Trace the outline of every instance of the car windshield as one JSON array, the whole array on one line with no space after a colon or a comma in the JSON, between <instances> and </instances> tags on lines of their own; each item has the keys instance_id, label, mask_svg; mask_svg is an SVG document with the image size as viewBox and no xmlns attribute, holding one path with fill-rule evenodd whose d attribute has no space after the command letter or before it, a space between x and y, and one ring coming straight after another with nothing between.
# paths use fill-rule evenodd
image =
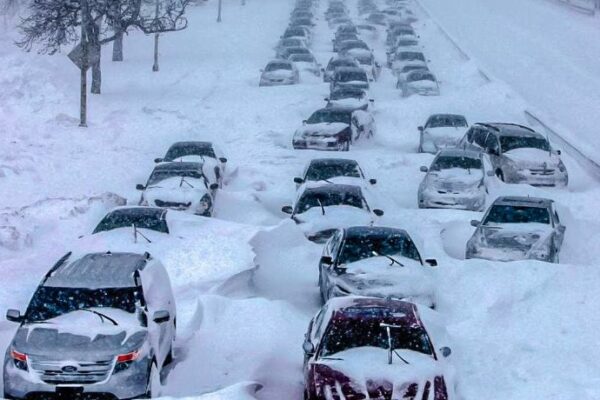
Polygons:
<instances>
[{"instance_id":1,"label":"car windshield","mask_svg":"<svg viewBox=\"0 0 600 400\"><path fill-rule=\"evenodd\" d=\"M360 71L356 70L358 71L346 71L339 73L337 81L345 82L358 81L368 81L367 75L364 71Z\"/></svg>"},{"instance_id":2,"label":"car windshield","mask_svg":"<svg viewBox=\"0 0 600 400\"><path fill-rule=\"evenodd\" d=\"M324 337L322 343L321 357L330 356L349 349L364 347L372 347L384 349L389 349L387 329L380 325L385 322L399 327L390 329L392 349L406 349L430 355L433 353L431 343L426 332L422 327L404 324L396 319L380 316L381 311L376 309L370 314L368 310L362 309L353 315L347 315L332 320Z\"/></svg>"},{"instance_id":3,"label":"car windshield","mask_svg":"<svg viewBox=\"0 0 600 400\"><path fill-rule=\"evenodd\" d=\"M151 186L156 184L164 180L175 177L191 178L198 179L203 179L203 174L199 170L181 169L163 169L159 170L154 170L149 178L146 186Z\"/></svg>"},{"instance_id":4,"label":"car windshield","mask_svg":"<svg viewBox=\"0 0 600 400\"><path fill-rule=\"evenodd\" d=\"M292 70L292 68L291 64L282 62L278 62L274 63L269 63L265 69L265 71L270 72L280 70Z\"/></svg>"},{"instance_id":5,"label":"car windshield","mask_svg":"<svg viewBox=\"0 0 600 400\"><path fill-rule=\"evenodd\" d=\"M27 309L25 316L25 322L29 323L42 322L78 310L94 308L116 308L131 313L136 312L136 304L141 304L141 294L139 290L133 287L121 288L108 288L96 289L80 288L46 287L42 286L37 289Z\"/></svg>"},{"instance_id":6,"label":"car windshield","mask_svg":"<svg viewBox=\"0 0 600 400\"><path fill-rule=\"evenodd\" d=\"M397 60L406 61L425 61L425 57L422 53L414 52L402 52L397 54L396 58Z\"/></svg>"},{"instance_id":7,"label":"car windshield","mask_svg":"<svg viewBox=\"0 0 600 400\"><path fill-rule=\"evenodd\" d=\"M300 37L306 36L306 32L302 29L300 28L296 28L294 29L288 29L285 33L285 37L301 36Z\"/></svg>"},{"instance_id":8,"label":"car windshield","mask_svg":"<svg viewBox=\"0 0 600 400\"><path fill-rule=\"evenodd\" d=\"M446 169L460 168L463 169L482 169L482 161L478 158L467 157L453 156L438 156L434 161L431 167L431 171L440 171Z\"/></svg>"},{"instance_id":9,"label":"car windshield","mask_svg":"<svg viewBox=\"0 0 600 400\"><path fill-rule=\"evenodd\" d=\"M333 164L319 164L316 166L311 166L306 173L306 181L315 181L326 180L337 177L355 177L360 178L361 174L357 164L353 163L337 163Z\"/></svg>"},{"instance_id":10,"label":"car windshield","mask_svg":"<svg viewBox=\"0 0 600 400\"><path fill-rule=\"evenodd\" d=\"M216 158L212 145L208 144L187 144L181 145L172 146L167 152L164 159L166 161L172 161L178 158L187 156L194 155L212 158Z\"/></svg>"},{"instance_id":11,"label":"car windshield","mask_svg":"<svg viewBox=\"0 0 600 400\"><path fill-rule=\"evenodd\" d=\"M542 150L546 151L550 151L550 146L548 142L545 138L537 137L508 136L500 136L500 143L502 152L507 152L515 149L522 148L533 148Z\"/></svg>"},{"instance_id":12,"label":"car windshield","mask_svg":"<svg viewBox=\"0 0 600 400\"><path fill-rule=\"evenodd\" d=\"M290 57L291 62L292 61L297 62L307 62L311 63L315 62L315 60L313 56L309 54L295 54Z\"/></svg>"},{"instance_id":13,"label":"car windshield","mask_svg":"<svg viewBox=\"0 0 600 400\"><path fill-rule=\"evenodd\" d=\"M359 56L355 59L362 65L372 65L373 61L373 58L370 56Z\"/></svg>"},{"instance_id":14,"label":"car windshield","mask_svg":"<svg viewBox=\"0 0 600 400\"><path fill-rule=\"evenodd\" d=\"M399 40L397 44L399 47L408 46L418 45L418 41L410 39L406 39L402 40Z\"/></svg>"},{"instance_id":15,"label":"car windshield","mask_svg":"<svg viewBox=\"0 0 600 400\"><path fill-rule=\"evenodd\" d=\"M328 67L329 70L334 70L335 68L342 67L355 67L357 63L353 60L335 60L331 62L330 63Z\"/></svg>"},{"instance_id":16,"label":"car windshield","mask_svg":"<svg viewBox=\"0 0 600 400\"><path fill-rule=\"evenodd\" d=\"M363 42L357 41L352 41L348 42L344 42L342 45L342 51L346 51L352 49L364 49L368 50L369 49L367 45Z\"/></svg>"},{"instance_id":17,"label":"car windshield","mask_svg":"<svg viewBox=\"0 0 600 400\"><path fill-rule=\"evenodd\" d=\"M331 93L330 100L339 100L349 98L363 99L367 95L363 90L351 88L342 88L335 90Z\"/></svg>"},{"instance_id":18,"label":"car windshield","mask_svg":"<svg viewBox=\"0 0 600 400\"><path fill-rule=\"evenodd\" d=\"M305 212L312 208L317 207L341 206L342 205L354 207L362 209L366 207L362 197L359 193L344 191L336 191L334 192L326 193L320 192L316 193L312 192L305 192L301 197L296 205L295 212L297 215Z\"/></svg>"},{"instance_id":19,"label":"car windshield","mask_svg":"<svg viewBox=\"0 0 600 400\"><path fill-rule=\"evenodd\" d=\"M345 239L344 246L340 255L339 263L343 264L355 262L364 259L377 256L374 252L383 256L399 256L415 260L420 263L421 259L416 247L410 238L402 234L395 234L391 235L363 235L351 236Z\"/></svg>"},{"instance_id":20,"label":"car windshield","mask_svg":"<svg viewBox=\"0 0 600 400\"><path fill-rule=\"evenodd\" d=\"M407 78L408 81L413 82L422 81L424 80L431 81L435 82L436 80L434 76L430 73L422 71L416 70L418 71L413 71Z\"/></svg>"},{"instance_id":21,"label":"car windshield","mask_svg":"<svg viewBox=\"0 0 600 400\"><path fill-rule=\"evenodd\" d=\"M466 119L462 116L438 115L434 115L429 118L425 126L429 128L448 127L467 127L467 123Z\"/></svg>"},{"instance_id":22,"label":"car windshield","mask_svg":"<svg viewBox=\"0 0 600 400\"><path fill-rule=\"evenodd\" d=\"M501 205L493 205L483 224L485 225L498 223L502 224L507 223L533 223L550 224L550 216L547 208L523 206Z\"/></svg>"},{"instance_id":23,"label":"car windshield","mask_svg":"<svg viewBox=\"0 0 600 400\"><path fill-rule=\"evenodd\" d=\"M308 48L300 47L293 47L291 48L287 48L287 52L288 56L292 55L303 54L310 54L310 50L306 49Z\"/></svg>"},{"instance_id":24,"label":"car windshield","mask_svg":"<svg viewBox=\"0 0 600 400\"><path fill-rule=\"evenodd\" d=\"M166 221L163 218L164 210L157 210L150 208L147 209L142 208L131 211L119 211L111 212L102 219L93 232L94 234L105 231L109 231L115 229L127 227L131 227L134 225L138 228L153 230L158 232L169 233Z\"/></svg>"},{"instance_id":25,"label":"car windshield","mask_svg":"<svg viewBox=\"0 0 600 400\"><path fill-rule=\"evenodd\" d=\"M351 118L351 113L343 111L331 110L319 110L312 114L307 121L308 124L327 123L341 123L350 124Z\"/></svg>"}]
</instances>

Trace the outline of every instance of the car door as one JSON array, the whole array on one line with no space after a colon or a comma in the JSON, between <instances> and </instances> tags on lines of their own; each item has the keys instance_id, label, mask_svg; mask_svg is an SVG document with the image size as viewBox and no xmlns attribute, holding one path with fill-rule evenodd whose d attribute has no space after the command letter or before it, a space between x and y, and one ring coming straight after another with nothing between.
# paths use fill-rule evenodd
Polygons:
<instances>
[{"instance_id":1,"label":"car door","mask_svg":"<svg viewBox=\"0 0 600 400\"><path fill-rule=\"evenodd\" d=\"M484 153L488 156L491 163L494 168L495 169L499 167L501 163L500 146L498 138L495 134L488 133L485 140L484 147Z\"/></svg>"},{"instance_id":2,"label":"car door","mask_svg":"<svg viewBox=\"0 0 600 400\"><path fill-rule=\"evenodd\" d=\"M332 274L335 274L335 266L337 262L337 256L343 240L343 232L339 229L332 237L328 243L324 251L332 260L332 264L328 265L321 262L320 266L321 276L321 293L323 294L323 298L326 302L328 300L328 296L331 284L330 282Z\"/></svg>"},{"instance_id":3,"label":"car door","mask_svg":"<svg viewBox=\"0 0 600 400\"><path fill-rule=\"evenodd\" d=\"M319 346L324 327L327 323L326 319L328 306L324 305L317 314L311 321L305 336L305 341L311 342L315 351L311 354L304 353L304 373L305 385L314 382L314 370L313 365L316 360L316 356Z\"/></svg>"}]
</instances>

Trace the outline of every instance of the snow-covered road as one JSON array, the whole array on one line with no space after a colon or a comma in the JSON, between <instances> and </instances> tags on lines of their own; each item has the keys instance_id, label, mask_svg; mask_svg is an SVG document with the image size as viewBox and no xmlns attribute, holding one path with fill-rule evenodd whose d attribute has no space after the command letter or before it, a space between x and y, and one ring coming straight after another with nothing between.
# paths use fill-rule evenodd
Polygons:
<instances>
[{"instance_id":1,"label":"snow-covered road","mask_svg":"<svg viewBox=\"0 0 600 400\"><path fill-rule=\"evenodd\" d=\"M40 278L63 253L77 244L77 236L89 233L104 212L120 201L116 196L90 197L99 193L114 192L133 203L139 198L133 187L145 180L156 158L175 140L202 139L218 141L229 157L226 187L218 195L215 219L201 222L193 245L160 249L174 285L179 315L177 359L168 376L164 394L175 397L195 397L244 382L260 382L259 399L301 399L302 387L302 338L308 322L318 308L317 263L322 248L308 241L280 209L295 196L293 177L298 175L307 161L324 153L291 149L292 131L313 111L323 106L329 87L314 77L304 76L300 86L258 88L259 71L274 54L273 48L285 27L294 1L248 0L244 7L236 0L224 0L224 23L215 24L216 2L207 2L191 10L189 30L161 38L161 73L151 73L151 38L133 34L126 42L126 62L115 64L104 59L104 95L92 98L89 130L77 129L77 73L66 59L22 53L12 45L13 37L0 38L0 190L0 266L0 310L25 307ZM415 24L434 72L442 82L440 98L401 98L388 69L372 87L378 131L373 143L358 143L348 155L357 159L370 177L377 178L373 206L387 211L379 224L406 228L417 241L424 256L438 258L440 266L434 271L439 310L445 317L452 338L459 393L463 399L592 399L600 397L600 350L594 345L600 324L598 315L600 272L595 266L600 255L600 215L597 210L600 187L566 154L565 159L571 178L568 190L493 184L492 194L526 194L553 198L558 202L567 232L560 265L526 262L504 264L463 260L465 242L472 231L468 220L480 218L480 213L449 210L419 210L416 201L420 166L430 164L432 155L417 153L417 129L432 112L463 112L470 121L499 120L524 123L525 100L541 108L516 86L482 80L475 63L464 61L435 25L415 8L422 20ZM331 31L321 17L317 24L312 50L322 65L331 57ZM597 92L587 99L571 91L565 94L577 102L564 107L572 118L585 105L600 104ZM248 399L252 396L236 385L206 399ZM0 321L0 350L6 347L15 327ZM473 48L491 46L484 34L466 34ZM385 60L384 31L372 43L379 61ZM438 0L423 0L429 7L443 7ZM557 84L563 69L557 69L551 80ZM348 1L349 10L356 12L356 0ZM600 70L587 70L597 80ZM596 136L584 139L591 146ZM321 0L320 17L327 2ZM508 72L521 79L519 71Z\"/></svg>"}]
</instances>

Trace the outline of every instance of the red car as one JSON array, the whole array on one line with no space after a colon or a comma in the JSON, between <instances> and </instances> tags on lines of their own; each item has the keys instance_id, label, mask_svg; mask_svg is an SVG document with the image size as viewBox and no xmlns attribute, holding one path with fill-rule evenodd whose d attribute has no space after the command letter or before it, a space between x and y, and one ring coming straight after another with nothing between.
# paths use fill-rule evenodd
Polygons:
<instances>
[{"instance_id":1,"label":"red car","mask_svg":"<svg viewBox=\"0 0 600 400\"><path fill-rule=\"evenodd\" d=\"M448 366L440 360L438 356L447 357L451 354L449 347L443 347L437 352L421 319L416 305L400 300L364 297L346 297L331 299L310 322L303 347L305 354L304 362L305 400L449 400L451 388L444 373Z\"/></svg>"}]
</instances>

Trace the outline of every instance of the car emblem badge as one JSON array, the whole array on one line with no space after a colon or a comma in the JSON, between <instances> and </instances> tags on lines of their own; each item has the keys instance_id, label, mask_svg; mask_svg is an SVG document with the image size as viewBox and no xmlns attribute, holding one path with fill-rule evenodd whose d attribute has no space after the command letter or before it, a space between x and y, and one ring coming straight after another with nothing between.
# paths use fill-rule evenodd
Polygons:
<instances>
[{"instance_id":1,"label":"car emblem badge","mask_svg":"<svg viewBox=\"0 0 600 400\"><path fill-rule=\"evenodd\" d=\"M61 370L66 373L73 373L78 371L77 367L70 365L66 366L63 366Z\"/></svg>"}]
</instances>

